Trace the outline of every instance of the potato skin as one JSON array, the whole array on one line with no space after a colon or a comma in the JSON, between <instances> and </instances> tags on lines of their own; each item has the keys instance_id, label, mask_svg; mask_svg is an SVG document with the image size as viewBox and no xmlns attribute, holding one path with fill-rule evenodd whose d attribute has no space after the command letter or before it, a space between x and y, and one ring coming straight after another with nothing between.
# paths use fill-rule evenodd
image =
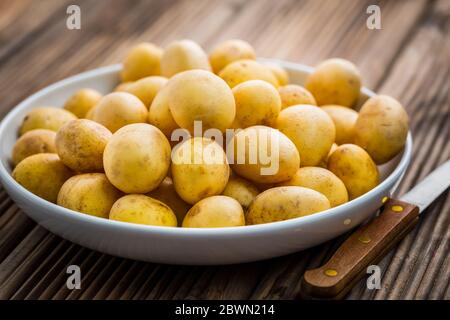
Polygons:
<instances>
[{"instance_id":1,"label":"potato skin","mask_svg":"<svg viewBox=\"0 0 450 320\"><path fill-rule=\"evenodd\" d=\"M56 133L53 131L45 129L36 129L27 132L19 138L16 142L12 151L12 161L14 166L24 159L32 155L40 153L56 153L55 140Z\"/></svg>"},{"instance_id":2,"label":"potato skin","mask_svg":"<svg viewBox=\"0 0 450 320\"><path fill-rule=\"evenodd\" d=\"M245 218L243 210L238 201L230 197L224 196L212 196L201 200L190 209L183 220L182 227L189 228L213 228L228 227L245 226Z\"/></svg>"},{"instance_id":3,"label":"potato skin","mask_svg":"<svg viewBox=\"0 0 450 320\"><path fill-rule=\"evenodd\" d=\"M352 143L354 139L354 129L356 121L358 117L358 112L352 109L346 107L334 105L326 105L321 107L331 118L335 124L336 132L336 136L335 140L337 144L341 144Z\"/></svg>"},{"instance_id":4,"label":"potato skin","mask_svg":"<svg viewBox=\"0 0 450 320\"><path fill-rule=\"evenodd\" d=\"M326 60L318 65L314 72L308 76L305 83L305 87L313 94L319 106L332 104L350 107L354 106L358 99L360 94L361 84L361 79L359 71L354 64L346 60L334 58L335 59Z\"/></svg>"},{"instance_id":5,"label":"potato skin","mask_svg":"<svg viewBox=\"0 0 450 320\"><path fill-rule=\"evenodd\" d=\"M175 147L172 156L172 163L171 167L172 177L175 189L181 198L189 204L194 204L200 200L210 196L221 194L227 184L230 174L230 170L225 153L219 144L207 138L199 137L195 137L181 143Z\"/></svg>"},{"instance_id":6,"label":"potato skin","mask_svg":"<svg viewBox=\"0 0 450 320\"><path fill-rule=\"evenodd\" d=\"M300 155L302 166L317 166L327 155L335 139L335 127L333 122L326 112L315 106L307 105L299 105L290 107L282 110L279 115L276 122L275 127L287 136L295 144Z\"/></svg>"},{"instance_id":7,"label":"potato skin","mask_svg":"<svg viewBox=\"0 0 450 320\"><path fill-rule=\"evenodd\" d=\"M175 121L170 111L169 104L169 91L167 86L166 86L160 90L155 97L150 107L148 118L149 123L157 127L170 139L171 135L174 130L179 128L179 125Z\"/></svg>"},{"instance_id":8,"label":"potato skin","mask_svg":"<svg viewBox=\"0 0 450 320\"><path fill-rule=\"evenodd\" d=\"M350 200L354 199L376 187L379 182L379 173L376 165L365 150L356 145L350 144L345 144L338 147L330 156L328 160L328 170L329 170L342 180L346 187Z\"/></svg>"},{"instance_id":9,"label":"potato skin","mask_svg":"<svg viewBox=\"0 0 450 320\"><path fill-rule=\"evenodd\" d=\"M239 60L246 59L252 60L256 59L256 55L254 50L252 46L248 43L242 40L235 39L231 39L223 42L217 45L212 51L209 56L209 60L212 67L214 73L219 73L224 67L232 62Z\"/></svg>"},{"instance_id":10,"label":"potato skin","mask_svg":"<svg viewBox=\"0 0 450 320\"><path fill-rule=\"evenodd\" d=\"M246 223L249 225L266 223L286 220L313 214L330 208L329 200L322 194L314 190L296 186L283 186L269 189L263 192L256 197L250 206L246 214Z\"/></svg>"},{"instance_id":11,"label":"potato skin","mask_svg":"<svg viewBox=\"0 0 450 320\"><path fill-rule=\"evenodd\" d=\"M249 181L235 175L230 177L228 182L222 194L229 197L233 198L239 202L244 209L248 207L255 197L260 193L257 187Z\"/></svg>"},{"instance_id":12,"label":"potato skin","mask_svg":"<svg viewBox=\"0 0 450 320\"><path fill-rule=\"evenodd\" d=\"M167 175L170 164L170 157L171 149L168 140L160 130L153 126L148 124L132 124L119 129L110 139L104 151L103 161L105 173L112 184L120 190L126 193L147 193L157 188L160 183Z\"/></svg>"},{"instance_id":13,"label":"potato skin","mask_svg":"<svg viewBox=\"0 0 450 320\"><path fill-rule=\"evenodd\" d=\"M79 118L85 118L90 109L92 109L96 104L102 97L102 94L93 89L85 88L77 91L68 99L64 105L64 109L70 111Z\"/></svg>"},{"instance_id":14,"label":"potato skin","mask_svg":"<svg viewBox=\"0 0 450 320\"><path fill-rule=\"evenodd\" d=\"M260 183L264 184L271 183L276 183L288 180L293 177L300 165L300 156L293 142L280 132L272 128L264 126L253 126L237 132L229 144L228 148L234 148L234 160L232 166L233 171L239 175L256 183ZM261 157L261 151L263 156L270 156L269 152L264 151L264 142L267 141L266 147L272 150L270 146L278 147L278 153L273 148L274 156L266 161ZM277 169L275 163L279 169L275 172L270 171Z\"/></svg>"},{"instance_id":15,"label":"potato skin","mask_svg":"<svg viewBox=\"0 0 450 320\"><path fill-rule=\"evenodd\" d=\"M297 172L293 178L288 181L279 184L279 186L298 186L308 188L319 192L327 197L332 208L348 201L348 193L344 184L337 176L330 171L326 169L318 167L302 167Z\"/></svg>"},{"instance_id":16,"label":"potato skin","mask_svg":"<svg viewBox=\"0 0 450 320\"><path fill-rule=\"evenodd\" d=\"M279 85L278 80L269 68L253 60L240 60L233 62L229 64L219 72L219 76L226 81L228 85L232 88L241 83L250 80L263 80L271 84L277 88Z\"/></svg>"},{"instance_id":17,"label":"potato skin","mask_svg":"<svg viewBox=\"0 0 450 320\"><path fill-rule=\"evenodd\" d=\"M233 127L238 128L245 128L256 125L265 125L270 126L276 119L281 109L281 100L278 91L270 84L261 80L250 80L241 83L232 89L236 105L236 115L234 120Z\"/></svg>"},{"instance_id":18,"label":"potato skin","mask_svg":"<svg viewBox=\"0 0 450 320\"><path fill-rule=\"evenodd\" d=\"M109 219L119 221L131 223L158 226L177 227L177 218L170 208L170 207L160 201L144 195L138 194L129 194L117 200L112 207L109 215Z\"/></svg>"},{"instance_id":19,"label":"potato skin","mask_svg":"<svg viewBox=\"0 0 450 320\"><path fill-rule=\"evenodd\" d=\"M200 69L208 71L211 71L211 67L207 55L199 45L193 41L189 40L173 41L164 51L161 61L161 71L163 76L170 78L176 74L187 70Z\"/></svg>"},{"instance_id":20,"label":"potato skin","mask_svg":"<svg viewBox=\"0 0 450 320\"><path fill-rule=\"evenodd\" d=\"M167 83L168 79L164 77L158 76L149 76L151 77L146 77L138 80L125 86L123 89L124 92L127 92L132 94L140 99L148 109L157 94L162 87Z\"/></svg>"},{"instance_id":21,"label":"potato skin","mask_svg":"<svg viewBox=\"0 0 450 320\"><path fill-rule=\"evenodd\" d=\"M104 218L108 218L112 206L123 194L109 182L105 174L99 173L88 173L86 174L76 175L67 180L62 186L59 192L57 200L57 204L63 207L86 214Z\"/></svg>"},{"instance_id":22,"label":"potato skin","mask_svg":"<svg viewBox=\"0 0 450 320\"><path fill-rule=\"evenodd\" d=\"M55 142L56 150L62 162L71 169L77 172L99 172L103 171L103 152L112 134L107 128L93 121L86 119L79 119L71 121L59 129L56 135Z\"/></svg>"},{"instance_id":23,"label":"potato skin","mask_svg":"<svg viewBox=\"0 0 450 320\"><path fill-rule=\"evenodd\" d=\"M122 82L135 81L142 78L155 75L161 75L161 58L163 54L163 50L159 47L153 44L144 42L137 45L130 49L125 58L123 62L123 69L121 73Z\"/></svg>"},{"instance_id":24,"label":"potato skin","mask_svg":"<svg viewBox=\"0 0 450 320\"><path fill-rule=\"evenodd\" d=\"M19 135L23 135L25 132L30 131L36 129L47 129L55 132L66 123L77 118L75 115L68 111L63 109L52 107L40 107L31 110L25 117L23 121L19 131Z\"/></svg>"},{"instance_id":25,"label":"potato skin","mask_svg":"<svg viewBox=\"0 0 450 320\"><path fill-rule=\"evenodd\" d=\"M72 176L73 172L61 162L57 154L43 153L39 153L28 157L21 161L15 168L12 173L12 177L27 190L48 201L55 203L60 189L64 182Z\"/></svg>"},{"instance_id":26,"label":"potato skin","mask_svg":"<svg viewBox=\"0 0 450 320\"><path fill-rule=\"evenodd\" d=\"M291 106L304 104L311 105L318 105L313 95L307 90L303 87L299 85L294 84L290 84L278 88L278 89L282 103L282 109L284 109Z\"/></svg>"},{"instance_id":27,"label":"potato skin","mask_svg":"<svg viewBox=\"0 0 450 320\"><path fill-rule=\"evenodd\" d=\"M382 164L387 162L396 156L404 147L408 132L408 115L400 103L396 100L388 96L383 95L379 95L369 99L362 107L355 124L355 135L354 139L355 143L365 149L377 164Z\"/></svg>"}]
</instances>

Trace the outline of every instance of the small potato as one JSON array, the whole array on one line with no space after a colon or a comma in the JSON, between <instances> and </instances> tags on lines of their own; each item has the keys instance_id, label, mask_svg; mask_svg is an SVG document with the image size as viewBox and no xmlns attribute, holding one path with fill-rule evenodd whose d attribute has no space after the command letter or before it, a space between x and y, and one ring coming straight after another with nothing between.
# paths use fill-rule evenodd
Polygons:
<instances>
[{"instance_id":1,"label":"small potato","mask_svg":"<svg viewBox=\"0 0 450 320\"><path fill-rule=\"evenodd\" d=\"M225 153L220 145L210 139L200 137L196 137L185 141L175 147L172 156L172 164L171 168L173 181L175 189L182 199L188 203L193 204L204 198L222 193L229 179L230 170Z\"/></svg>"},{"instance_id":2,"label":"small potato","mask_svg":"<svg viewBox=\"0 0 450 320\"><path fill-rule=\"evenodd\" d=\"M345 144L338 147L330 156L328 160L328 170L332 171L336 176L342 180L345 185L349 195L350 200L354 199L363 194L369 191L379 184L379 175L377 167L366 151L357 145L349 144Z\"/></svg>"},{"instance_id":3,"label":"small potato","mask_svg":"<svg viewBox=\"0 0 450 320\"><path fill-rule=\"evenodd\" d=\"M305 86L314 96L319 106L333 104L348 107L353 107L359 98L361 86L361 79L359 71L356 66L347 60L334 58L325 61L318 65L314 72L310 74L306 80Z\"/></svg>"},{"instance_id":4,"label":"small potato","mask_svg":"<svg viewBox=\"0 0 450 320\"><path fill-rule=\"evenodd\" d=\"M144 104L135 96L129 93L123 92L115 92L104 96L95 107L91 116L93 121L100 123L114 133L119 129L129 124L138 123L144 123L147 121L148 111Z\"/></svg>"},{"instance_id":5,"label":"small potato","mask_svg":"<svg viewBox=\"0 0 450 320\"><path fill-rule=\"evenodd\" d=\"M194 121L202 121L202 126L203 130L215 128L223 132L225 129L230 127L235 117L236 110L234 97L232 91L222 79L210 72L202 70L190 70L178 74L169 80L168 85L168 100L171 113L175 121L179 126L188 130L192 133L194 126Z\"/></svg>"},{"instance_id":6,"label":"small potato","mask_svg":"<svg viewBox=\"0 0 450 320\"><path fill-rule=\"evenodd\" d=\"M239 175L256 183L276 183L288 180L292 178L300 166L300 156L293 142L283 134L277 130L263 126L253 126L237 132L230 142L228 148L234 148L234 160L232 166L233 171Z\"/></svg>"},{"instance_id":7,"label":"small potato","mask_svg":"<svg viewBox=\"0 0 450 320\"><path fill-rule=\"evenodd\" d=\"M269 68L256 61L246 59L248 60L240 60L233 62L229 64L219 72L219 76L226 81L228 85L232 88L241 83L250 80L263 80L271 84L277 88L279 85L278 80Z\"/></svg>"},{"instance_id":8,"label":"small potato","mask_svg":"<svg viewBox=\"0 0 450 320\"><path fill-rule=\"evenodd\" d=\"M199 45L193 41L189 40L182 40L180 41L175 41L168 45L163 54L161 61L161 67L162 75L169 78L178 73L188 70L199 69L211 71L211 67L207 55Z\"/></svg>"},{"instance_id":9,"label":"small potato","mask_svg":"<svg viewBox=\"0 0 450 320\"><path fill-rule=\"evenodd\" d=\"M248 43L242 40L232 39L223 42L216 46L212 51L209 57L210 62L213 70L216 74L220 72L224 67L232 62L239 60L245 59L249 59L254 60L256 56L255 52L252 46Z\"/></svg>"},{"instance_id":10,"label":"small potato","mask_svg":"<svg viewBox=\"0 0 450 320\"><path fill-rule=\"evenodd\" d=\"M85 118L87 114L96 104L102 97L102 94L95 90L86 88L79 90L68 99L64 105L64 109L70 111L79 118Z\"/></svg>"},{"instance_id":11,"label":"small potato","mask_svg":"<svg viewBox=\"0 0 450 320\"><path fill-rule=\"evenodd\" d=\"M336 136L335 140L337 144L341 144L352 143L354 138L354 128L356 121L358 117L358 112L352 109L345 107L334 105L326 105L321 108L331 117L335 125L336 131Z\"/></svg>"},{"instance_id":12,"label":"small potato","mask_svg":"<svg viewBox=\"0 0 450 320\"><path fill-rule=\"evenodd\" d=\"M287 136L296 146L299 152L302 166L317 166L327 155L335 139L335 127L333 122L326 112L315 106L307 105L299 105L290 107L282 110L274 126Z\"/></svg>"},{"instance_id":13,"label":"small potato","mask_svg":"<svg viewBox=\"0 0 450 320\"><path fill-rule=\"evenodd\" d=\"M178 224L180 226L186 214L189 210L191 206L183 200L181 198L176 192L172 179L170 177L166 177L157 188L147 195L166 204L170 207L175 214L177 218Z\"/></svg>"},{"instance_id":14,"label":"small potato","mask_svg":"<svg viewBox=\"0 0 450 320\"><path fill-rule=\"evenodd\" d=\"M281 109L281 101L280 96L276 89L270 84L261 80L249 80L241 83L233 88L233 92L236 105L236 115L234 120L233 127L238 128L246 128L255 125L265 125L270 126L276 119Z\"/></svg>"},{"instance_id":15,"label":"small potato","mask_svg":"<svg viewBox=\"0 0 450 320\"><path fill-rule=\"evenodd\" d=\"M71 169L77 172L99 172L103 171L103 153L106 145L112 135L110 131L102 125L87 119L80 119L71 121L59 129L56 135L55 142L57 152L62 162Z\"/></svg>"},{"instance_id":16,"label":"small potato","mask_svg":"<svg viewBox=\"0 0 450 320\"><path fill-rule=\"evenodd\" d=\"M19 135L23 135L25 132L30 131L36 129L47 129L55 132L66 123L77 118L75 115L68 111L63 109L51 107L40 107L31 110L25 117L19 131Z\"/></svg>"},{"instance_id":17,"label":"small potato","mask_svg":"<svg viewBox=\"0 0 450 320\"><path fill-rule=\"evenodd\" d=\"M27 132L19 138L16 142L12 151L12 161L14 166L24 159L32 155L40 153L56 153L55 140L56 133L53 131L45 129L36 129Z\"/></svg>"},{"instance_id":18,"label":"small potato","mask_svg":"<svg viewBox=\"0 0 450 320\"><path fill-rule=\"evenodd\" d=\"M174 120L169 107L169 91L167 85L157 93L150 107L148 119L149 123L157 127L169 138L174 130L179 128L178 124Z\"/></svg>"},{"instance_id":19,"label":"small potato","mask_svg":"<svg viewBox=\"0 0 450 320\"><path fill-rule=\"evenodd\" d=\"M222 194L229 197L233 198L239 202L243 208L247 208L256 196L260 193L257 187L250 182L242 178L235 176L231 176Z\"/></svg>"},{"instance_id":20,"label":"small potato","mask_svg":"<svg viewBox=\"0 0 450 320\"><path fill-rule=\"evenodd\" d=\"M403 148L406 142L408 131L408 115L400 103L391 97L383 95L379 95L368 99L361 109L355 125L355 137L354 142L367 151L374 161L378 164L382 164L387 162L396 156Z\"/></svg>"},{"instance_id":21,"label":"small potato","mask_svg":"<svg viewBox=\"0 0 450 320\"><path fill-rule=\"evenodd\" d=\"M117 200L112 207L109 215L109 219L119 221L131 223L158 226L177 227L177 218L170 208L170 207L160 201L144 195L136 194L129 194Z\"/></svg>"},{"instance_id":22,"label":"small potato","mask_svg":"<svg viewBox=\"0 0 450 320\"><path fill-rule=\"evenodd\" d=\"M245 226L245 218L243 210L238 201L230 197L224 196L212 196L199 201L189 210L182 223L182 227L189 228L213 228L228 227Z\"/></svg>"},{"instance_id":23,"label":"small potato","mask_svg":"<svg viewBox=\"0 0 450 320\"><path fill-rule=\"evenodd\" d=\"M161 59L163 54L163 50L161 48L150 43L141 43L132 48L127 54L123 62L123 69L121 73L122 82L135 81L145 77L161 74Z\"/></svg>"},{"instance_id":24,"label":"small potato","mask_svg":"<svg viewBox=\"0 0 450 320\"><path fill-rule=\"evenodd\" d=\"M140 99L149 110L149 108L156 95L163 86L167 83L168 79L164 77L158 76L152 76L143 78L132 83L126 86L123 90L125 92L131 93Z\"/></svg>"},{"instance_id":25,"label":"small potato","mask_svg":"<svg viewBox=\"0 0 450 320\"><path fill-rule=\"evenodd\" d=\"M16 166L12 173L12 177L27 190L44 199L51 202L56 202L59 191L64 182L72 176L73 172L61 162L57 154L41 153L27 157Z\"/></svg>"},{"instance_id":26,"label":"small potato","mask_svg":"<svg viewBox=\"0 0 450 320\"><path fill-rule=\"evenodd\" d=\"M57 204L61 206L72 210L91 215L104 218L108 218L111 209L113 205L123 194L113 186L108 180L105 174L99 173L88 173L86 174L76 175L67 180L60 189L57 200Z\"/></svg>"},{"instance_id":27,"label":"small potato","mask_svg":"<svg viewBox=\"0 0 450 320\"><path fill-rule=\"evenodd\" d=\"M246 214L246 221L248 225L260 224L286 220L313 214L330 208L329 200L322 194L314 190L296 186L284 186L269 189L263 192L256 197L250 206Z\"/></svg>"},{"instance_id":28,"label":"small potato","mask_svg":"<svg viewBox=\"0 0 450 320\"><path fill-rule=\"evenodd\" d=\"M113 92L123 92L127 90L130 85L134 83L134 81L130 81L126 82L123 82L119 84L114 88Z\"/></svg>"},{"instance_id":29,"label":"small potato","mask_svg":"<svg viewBox=\"0 0 450 320\"><path fill-rule=\"evenodd\" d=\"M304 104L311 105L317 105L316 100L310 92L300 85L290 84L291 85L286 85L278 88L282 103L282 109L284 109L291 106Z\"/></svg>"},{"instance_id":30,"label":"small potato","mask_svg":"<svg viewBox=\"0 0 450 320\"><path fill-rule=\"evenodd\" d=\"M344 184L337 176L327 169L316 167L304 167L299 169L293 178L288 181L281 183L280 186L299 186L314 190L326 196L330 203L331 207L335 207L348 201L348 194Z\"/></svg>"},{"instance_id":31,"label":"small potato","mask_svg":"<svg viewBox=\"0 0 450 320\"><path fill-rule=\"evenodd\" d=\"M120 190L126 193L147 193L157 188L161 182L167 175L170 164L170 156L171 150L169 142L162 132L154 126L147 124L132 124L119 129L111 138L105 148L103 159L105 173L112 184Z\"/></svg>"},{"instance_id":32,"label":"small potato","mask_svg":"<svg viewBox=\"0 0 450 320\"><path fill-rule=\"evenodd\" d=\"M289 75L287 71L283 68L277 64L273 63L264 63L272 72L275 76L280 86L284 86L288 85L289 81Z\"/></svg>"}]
</instances>

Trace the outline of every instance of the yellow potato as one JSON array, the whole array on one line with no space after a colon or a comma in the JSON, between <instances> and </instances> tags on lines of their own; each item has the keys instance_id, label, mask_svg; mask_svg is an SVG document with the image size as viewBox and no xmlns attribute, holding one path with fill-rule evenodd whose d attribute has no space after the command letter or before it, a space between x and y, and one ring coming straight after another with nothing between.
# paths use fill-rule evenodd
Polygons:
<instances>
[{"instance_id":1,"label":"yellow potato","mask_svg":"<svg viewBox=\"0 0 450 320\"><path fill-rule=\"evenodd\" d=\"M56 131L66 123L77 118L75 115L68 111L63 109L51 107L40 107L31 110L24 118L21 126L19 131L19 135L23 135L25 132L30 131L36 129L47 129L52 131Z\"/></svg>"},{"instance_id":2,"label":"yellow potato","mask_svg":"<svg viewBox=\"0 0 450 320\"><path fill-rule=\"evenodd\" d=\"M32 155L40 153L56 153L55 143L55 139L56 133L53 131L45 129L36 129L27 132L19 138L16 142L12 151L12 161L14 166L24 159Z\"/></svg>"},{"instance_id":3,"label":"yellow potato","mask_svg":"<svg viewBox=\"0 0 450 320\"><path fill-rule=\"evenodd\" d=\"M245 226L245 218L243 210L238 201L230 197L224 196L212 196L199 201L188 212L183 221L182 226L188 228L213 228L228 227Z\"/></svg>"},{"instance_id":4,"label":"yellow potato","mask_svg":"<svg viewBox=\"0 0 450 320\"><path fill-rule=\"evenodd\" d=\"M233 198L239 202L243 208L247 208L256 196L260 193L257 187L250 182L242 178L235 176L231 176L222 194L229 197Z\"/></svg>"},{"instance_id":5,"label":"yellow potato","mask_svg":"<svg viewBox=\"0 0 450 320\"><path fill-rule=\"evenodd\" d=\"M280 96L276 89L270 84L261 80L252 80L243 82L233 88L233 92L236 105L236 115L234 120L233 127L238 128L246 128L251 126L260 124L270 126L276 119L281 109L281 101Z\"/></svg>"},{"instance_id":6,"label":"yellow potato","mask_svg":"<svg viewBox=\"0 0 450 320\"><path fill-rule=\"evenodd\" d=\"M282 109L286 108L291 106L304 104L311 105L317 105L316 101L312 94L302 86L293 84L289 84L278 88L278 89L282 103Z\"/></svg>"},{"instance_id":7,"label":"yellow potato","mask_svg":"<svg viewBox=\"0 0 450 320\"><path fill-rule=\"evenodd\" d=\"M170 177L166 177L156 189L147 194L149 196L166 204L170 207L175 214L177 218L178 224L180 226L186 214L189 210L191 206L183 200L181 198L176 192L172 179Z\"/></svg>"},{"instance_id":8,"label":"yellow potato","mask_svg":"<svg viewBox=\"0 0 450 320\"><path fill-rule=\"evenodd\" d=\"M73 172L61 162L57 154L41 153L27 157L16 166L12 173L12 177L27 190L44 199L51 202L56 202L59 191L64 182L72 176Z\"/></svg>"},{"instance_id":9,"label":"yellow potato","mask_svg":"<svg viewBox=\"0 0 450 320\"><path fill-rule=\"evenodd\" d=\"M104 155L103 160L105 173L112 184L120 190L126 193L147 193L157 188L160 183L167 175L170 164L170 156L171 150L169 142L162 132L154 126L147 124L132 124L119 129L110 139L104 151Z\"/></svg>"},{"instance_id":10,"label":"yellow potato","mask_svg":"<svg viewBox=\"0 0 450 320\"><path fill-rule=\"evenodd\" d=\"M214 128L223 131L231 126L235 116L236 110L233 94L231 90L224 81L213 73L202 70L190 70L178 74L169 80L168 85L169 105L171 113L176 123L181 127L193 132L194 125L194 121L202 121L202 126L203 130Z\"/></svg>"},{"instance_id":11,"label":"yellow potato","mask_svg":"<svg viewBox=\"0 0 450 320\"><path fill-rule=\"evenodd\" d=\"M91 215L104 218L108 218L111 209L113 205L123 194L113 186L108 180L105 174L99 173L88 173L86 174L76 175L67 180L60 189L57 200L57 204L61 206L72 210Z\"/></svg>"},{"instance_id":12,"label":"yellow potato","mask_svg":"<svg viewBox=\"0 0 450 320\"><path fill-rule=\"evenodd\" d=\"M143 78L125 86L122 90L126 92L130 93L134 95L140 99L148 109L150 106L156 95L163 86L167 83L168 79L164 77L158 76L152 76Z\"/></svg>"},{"instance_id":13,"label":"yellow potato","mask_svg":"<svg viewBox=\"0 0 450 320\"><path fill-rule=\"evenodd\" d=\"M111 209L109 217L112 220L138 224L157 226L177 227L177 218L170 208L170 207L160 201L144 195L136 194L130 194L121 198L116 201Z\"/></svg>"},{"instance_id":14,"label":"yellow potato","mask_svg":"<svg viewBox=\"0 0 450 320\"><path fill-rule=\"evenodd\" d=\"M184 71L196 69L211 71L211 67L207 55L199 45L193 41L189 40L183 40L172 42L165 50L161 60L161 67L162 75L169 78L178 73Z\"/></svg>"},{"instance_id":15,"label":"yellow potato","mask_svg":"<svg viewBox=\"0 0 450 320\"><path fill-rule=\"evenodd\" d=\"M196 137L185 141L177 146L172 154L172 163L171 167L172 177L175 189L182 199L188 203L193 204L204 198L215 195L221 194L228 182L230 171L225 153L219 144L209 139L200 137Z\"/></svg>"},{"instance_id":16,"label":"yellow potato","mask_svg":"<svg viewBox=\"0 0 450 320\"><path fill-rule=\"evenodd\" d=\"M161 75L161 59L163 54L163 50L161 48L150 43L141 43L132 48L127 54L123 62L123 69L121 73L122 82L135 81L142 78L155 75Z\"/></svg>"},{"instance_id":17,"label":"yellow potato","mask_svg":"<svg viewBox=\"0 0 450 320\"><path fill-rule=\"evenodd\" d=\"M223 42L216 46L212 51L209 57L212 68L215 73L219 73L224 67L232 62L239 60L246 59L250 59L252 60L256 58L255 52L252 46L248 43L242 40L232 39Z\"/></svg>"},{"instance_id":18,"label":"yellow potato","mask_svg":"<svg viewBox=\"0 0 450 320\"><path fill-rule=\"evenodd\" d=\"M135 82L133 81L126 81L128 82L123 82L119 84L115 87L113 91L116 92L126 91L129 86Z\"/></svg>"},{"instance_id":19,"label":"yellow potato","mask_svg":"<svg viewBox=\"0 0 450 320\"><path fill-rule=\"evenodd\" d=\"M336 129L336 136L335 140L337 144L341 144L352 143L354 138L354 128L356 121L358 117L358 112L352 109L346 107L334 105L326 105L321 108L331 117L333 121Z\"/></svg>"},{"instance_id":20,"label":"yellow potato","mask_svg":"<svg viewBox=\"0 0 450 320\"><path fill-rule=\"evenodd\" d=\"M334 58L325 61L318 65L314 72L307 77L305 86L314 96L319 106L333 104L348 107L352 107L357 101L360 95L361 83L361 79L359 71L356 66L347 60Z\"/></svg>"},{"instance_id":21,"label":"yellow potato","mask_svg":"<svg viewBox=\"0 0 450 320\"><path fill-rule=\"evenodd\" d=\"M103 171L103 152L107 143L112 135L110 131L102 125L87 119L78 119L70 122L61 127L56 134L55 143L57 152L62 162L71 169L77 172L99 172Z\"/></svg>"},{"instance_id":22,"label":"yellow potato","mask_svg":"<svg viewBox=\"0 0 450 320\"><path fill-rule=\"evenodd\" d=\"M332 171L336 176L342 180L346 187L350 199L353 199L369 191L379 184L379 175L377 167L366 151L357 145L349 144L345 144L338 147L330 156L328 160L328 170Z\"/></svg>"},{"instance_id":23,"label":"yellow potato","mask_svg":"<svg viewBox=\"0 0 450 320\"><path fill-rule=\"evenodd\" d=\"M144 104L135 96L129 93L123 92L115 92L104 96L95 107L91 115L92 120L101 124L107 128L113 133L125 125L136 123L144 123L147 121L148 111Z\"/></svg>"},{"instance_id":24,"label":"yellow potato","mask_svg":"<svg viewBox=\"0 0 450 320\"><path fill-rule=\"evenodd\" d=\"M166 136L166 137L170 138L172 133L175 129L179 128L178 124L174 120L169 107L169 91L167 86L166 86L160 90L154 99L150 107L148 119L149 123L159 128Z\"/></svg>"},{"instance_id":25,"label":"yellow potato","mask_svg":"<svg viewBox=\"0 0 450 320\"><path fill-rule=\"evenodd\" d=\"M278 65L274 63L264 63L264 65L265 65L270 69L277 79L280 86L284 86L288 85L289 81L289 75L287 71L285 69Z\"/></svg>"},{"instance_id":26,"label":"yellow potato","mask_svg":"<svg viewBox=\"0 0 450 320\"><path fill-rule=\"evenodd\" d=\"M296 146L300 154L302 166L317 166L327 155L335 139L335 129L333 121L326 112L315 106L307 105L299 105L290 107L282 110L277 119L275 127L291 139Z\"/></svg>"},{"instance_id":27,"label":"yellow potato","mask_svg":"<svg viewBox=\"0 0 450 320\"><path fill-rule=\"evenodd\" d=\"M403 148L406 142L408 131L408 116L406 112L398 101L388 96L383 95L379 95L369 99L361 109L355 125L355 143L365 149L377 164L382 164L387 162L396 156Z\"/></svg>"},{"instance_id":28,"label":"yellow potato","mask_svg":"<svg viewBox=\"0 0 450 320\"><path fill-rule=\"evenodd\" d=\"M326 196L330 203L331 207L335 207L348 201L348 194L344 184L337 176L327 169L316 167L302 167L297 172L293 178L288 181L281 183L280 186L296 186L303 187L317 191Z\"/></svg>"},{"instance_id":29,"label":"yellow potato","mask_svg":"<svg viewBox=\"0 0 450 320\"><path fill-rule=\"evenodd\" d=\"M322 194L314 190L296 186L284 186L270 189L263 192L256 197L250 206L246 214L246 221L248 225L267 223L291 219L313 214L330 208L329 200Z\"/></svg>"},{"instance_id":30,"label":"yellow potato","mask_svg":"<svg viewBox=\"0 0 450 320\"><path fill-rule=\"evenodd\" d=\"M226 81L228 85L232 88L241 83L250 80L263 80L273 85L277 88L279 85L278 80L269 68L256 61L247 59L245 60L240 60L233 62L229 64L219 72L219 76Z\"/></svg>"},{"instance_id":31,"label":"yellow potato","mask_svg":"<svg viewBox=\"0 0 450 320\"><path fill-rule=\"evenodd\" d=\"M253 126L237 132L228 145L228 149L233 148L234 151L232 168L237 174L254 182L259 183L276 183L288 180L293 177L300 165L300 156L293 142L277 130L263 126Z\"/></svg>"},{"instance_id":32,"label":"yellow potato","mask_svg":"<svg viewBox=\"0 0 450 320\"><path fill-rule=\"evenodd\" d=\"M95 90L85 88L87 89L80 89L68 99L64 105L64 109L65 109L71 112L79 118L85 118L87 114L96 104L102 97L102 94Z\"/></svg>"}]
</instances>

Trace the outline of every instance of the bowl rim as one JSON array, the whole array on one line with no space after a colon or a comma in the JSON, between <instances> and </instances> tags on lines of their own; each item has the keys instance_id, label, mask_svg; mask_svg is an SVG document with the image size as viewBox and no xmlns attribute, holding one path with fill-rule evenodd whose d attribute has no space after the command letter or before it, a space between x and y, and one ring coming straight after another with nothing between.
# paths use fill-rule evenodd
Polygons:
<instances>
[{"instance_id":1,"label":"bowl rim","mask_svg":"<svg viewBox=\"0 0 450 320\"><path fill-rule=\"evenodd\" d=\"M111 220L77 212L57 205L41 198L27 190L14 180L2 161L0 161L0 181L34 206L44 208L53 214L57 213L61 219L75 220L81 224L92 224L98 227L116 229L139 233L149 233L165 235L188 236L210 236L247 235L280 231L298 228L321 222L332 216L338 216L344 214L352 207L357 207L362 205L370 198L389 185L394 185L401 177L406 170L412 156L412 136L409 130L407 140L400 161L394 170L378 185L370 191L359 197L336 207L310 215L291 219L263 224L234 227L210 228L188 228L144 225ZM83 72L56 82L40 90L28 97L10 110L0 123L0 138L5 136L7 124L24 110L29 108L30 102L43 96L54 90L59 89L75 82L81 82L89 78L120 72L122 64L115 64ZM310 73L314 68L303 64L274 59L268 59L260 58L261 61L277 63L292 70ZM362 86L361 92L370 97L376 94L369 89Z\"/></svg>"}]
</instances>

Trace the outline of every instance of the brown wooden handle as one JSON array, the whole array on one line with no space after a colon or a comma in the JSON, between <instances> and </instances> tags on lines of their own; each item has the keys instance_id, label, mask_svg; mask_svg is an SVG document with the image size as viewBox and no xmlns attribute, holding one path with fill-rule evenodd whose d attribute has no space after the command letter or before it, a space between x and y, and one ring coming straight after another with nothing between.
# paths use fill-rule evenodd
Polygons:
<instances>
[{"instance_id":1,"label":"brown wooden handle","mask_svg":"<svg viewBox=\"0 0 450 320\"><path fill-rule=\"evenodd\" d=\"M341 297L349 290L356 280L365 273L367 266L374 263L384 255L391 247L405 236L418 220L419 209L415 206L398 200L391 199L385 205L383 210L380 215L367 224L357 229L338 249L327 263L319 268L306 271L303 278L302 287L302 295L312 298L332 298Z\"/></svg>"}]
</instances>

